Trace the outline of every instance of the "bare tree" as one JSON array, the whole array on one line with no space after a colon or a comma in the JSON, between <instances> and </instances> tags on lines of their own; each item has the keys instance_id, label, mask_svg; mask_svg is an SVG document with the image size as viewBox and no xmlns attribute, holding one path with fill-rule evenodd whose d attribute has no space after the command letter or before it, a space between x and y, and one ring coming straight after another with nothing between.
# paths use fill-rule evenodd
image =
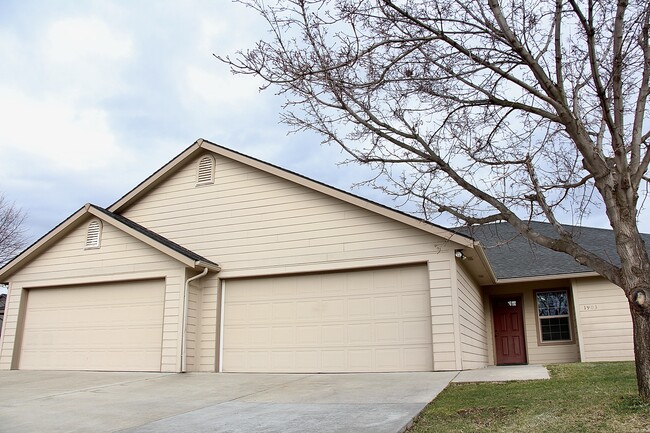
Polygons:
<instances>
[{"instance_id":1,"label":"bare tree","mask_svg":"<svg viewBox=\"0 0 650 433\"><path fill-rule=\"evenodd\" d=\"M8 202L4 196L0 195L0 266L4 265L24 248L26 244L25 228L23 224L26 217L25 213L13 203Z\"/></svg>"},{"instance_id":2,"label":"bare tree","mask_svg":"<svg viewBox=\"0 0 650 433\"><path fill-rule=\"evenodd\" d=\"M509 2L497 0L373 0L282 0L271 4L261 0L241 1L261 14L270 25L270 38L232 57L220 57L235 73L259 75L286 97L284 121L296 129L317 131L326 142L339 144L355 161L372 165L384 175L371 182L388 193L418 199L426 216L445 211L467 226L505 220L534 243L567 254L622 288L628 299L633 320L638 383L641 396L650 402L650 260L637 226L639 210L647 196L650 130L647 125L650 66L650 3L646 0L522 0ZM562 215L571 214L579 220L588 209L604 209L614 233L620 265L583 248L559 222ZM527 223L532 219L548 221L556 229L556 237L543 236Z\"/></svg>"}]
</instances>

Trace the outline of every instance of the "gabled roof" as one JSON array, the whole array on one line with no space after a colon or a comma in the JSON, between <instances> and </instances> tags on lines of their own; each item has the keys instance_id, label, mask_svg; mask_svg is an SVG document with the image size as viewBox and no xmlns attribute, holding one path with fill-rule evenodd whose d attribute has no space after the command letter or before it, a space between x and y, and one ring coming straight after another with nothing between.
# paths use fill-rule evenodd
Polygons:
<instances>
[{"instance_id":1,"label":"gabled roof","mask_svg":"<svg viewBox=\"0 0 650 433\"><path fill-rule=\"evenodd\" d=\"M38 240L15 258L0 269L0 281L3 281L6 277L15 272L48 247L63 237L76 227L81 220L90 215L94 216L167 255L192 268L207 268L214 271L220 271L219 266L215 263L122 216L91 204L87 204Z\"/></svg>"},{"instance_id":2,"label":"gabled roof","mask_svg":"<svg viewBox=\"0 0 650 433\"><path fill-rule=\"evenodd\" d=\"M498 280L523 279L529 279L537 277L568 277L577 274L581 276L597 275L594 271L578 263L565 253L557 252L533 243L520 234L508 223L493 223L461 229L481 243ZM565 225L563 226L582 247L615 265L620 267L620 258L616 252L613 230ZM539 233L549 237L555 238L559 237L551 224L543 222L530 222L530 226ZM646 244L650 246L650 235L642 234Z\"/></svg>"},{"instance_id":3,"label":"gabled roof","mask_svg":"<svg viewBox=\"0 0 650 433\"><path fill-rule=\"evenodd\" d=\"M123 216L94 205L89 205L92 209L100 212L104 214L108 217L128 227L145 236L145 238L150 239L153 244L157 244L194 261L195 266L198 262L198 266L205 267L214 270L218 270L218 265L210 260L154 232L138 224ZM149 246L155 246L151 244Z\"/></svg>"},{"instance_id":4,"label":"gabled roof","mask_svg":"<svg viewBox=\"0 0 650 433\"><path fill-rule=\"evenodd\" d=\"M443 227L405 213L374 202L325 184L288 170L215 144L203 139L199 139L184 151L109 207L108 210L115 213L120 213L162 181L167 178L191 158L206 150L260 170L349 203L438 236L463 246L471 248L475 247L473 240L468 236Z\"/></svg>"}]
</instances>

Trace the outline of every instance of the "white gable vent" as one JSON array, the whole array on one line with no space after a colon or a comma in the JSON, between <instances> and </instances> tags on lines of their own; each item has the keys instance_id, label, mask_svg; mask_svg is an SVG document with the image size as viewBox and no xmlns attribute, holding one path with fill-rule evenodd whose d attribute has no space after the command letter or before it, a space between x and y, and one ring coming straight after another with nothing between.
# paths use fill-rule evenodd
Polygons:
<instances>
[{"instance_id":1,"label":"white gable vent","mask_svg":"<svg viewBox=\"0 0 650 433\"><path fill-rule=\"evenodd\" d=\"M101 230L102 226L100 220L94 220L89 223L87 233L85 248L89 249L90 248L100 248Z\"/></svg>"},{"instance_id":2,"label":"white gable vent","mask_svg":"<svg viewBox=\"0 0 650 433\"><path fill-rule=\"evenodd\" d=\"M197 185L208 184L214 183L214 171L215 161L213 157L209 155L205 155L199 160L197 172Z\"/></svg>"}]
</instances>

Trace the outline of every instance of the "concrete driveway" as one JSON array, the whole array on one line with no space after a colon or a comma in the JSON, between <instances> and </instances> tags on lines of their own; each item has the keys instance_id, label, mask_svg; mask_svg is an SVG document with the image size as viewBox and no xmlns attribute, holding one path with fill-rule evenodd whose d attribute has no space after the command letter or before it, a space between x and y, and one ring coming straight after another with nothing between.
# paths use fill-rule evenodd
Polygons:
<instances>
[{"instance_id":1,"label":"concrete driveway","mask_svg":"<svg viewBox=\"0 0 650 433\"><path fill-rule=\"evenodd\" d=\"M456 376L456 372L365 374L184 374L0 371L0 431L20 432L121 432L125 433L166 432L355 432L392 433L401 432L422 409Z\"/></svg>"}]
</instances>

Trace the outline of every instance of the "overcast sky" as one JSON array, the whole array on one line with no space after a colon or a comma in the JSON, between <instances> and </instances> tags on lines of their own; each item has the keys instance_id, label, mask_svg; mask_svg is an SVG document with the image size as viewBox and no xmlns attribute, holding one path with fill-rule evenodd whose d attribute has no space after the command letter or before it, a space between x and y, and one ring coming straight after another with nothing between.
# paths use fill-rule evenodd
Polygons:
<instances>
[{"instance_id":1,"label":"overcast sky","mask_svg":"<svg viewBox=\"0 0 650 433\"><path fill-rule=\"evenodd\" d=\"M270 91L260 93L255 78L232 75L212 54L230 54L241 48L249 47L263 35L264 24L253 11L227 0L139 1L60 1L1 0L0 8L0 192L27 212L30 241L35 240L88 202L107 207L200 137L346 190L353 184L367 177L368 171L358 166L336 166L344 157L338 149L323 147L318 136L304 134L287 136L288 128L278 122L282 101ZM370 190L352 190L358 194L391 205L390 201ZM587 222L591 225L605 227L605 219L597 215Z\"/></svg>"},{"instance_id":2,"label":"overcast sky","mask_svg":"<svg viewBox=\"0 0 650 433\"><path fill-rule=\"evenodd\" d=\"M359 167L337 167L336 162L343 159L338 149L322 147L317 136L303 134L287 136L288 128L278 123L282 100L269 91L259 93L259 82L250 77L234 76L212 55L234 53L237 49L251 46L264 34L262 21L251 10L227 0L158 1L59 1L1 0L0 6L0 191L28 213L28 227L31 240L38 238L87 202L108 206L200 137L342 188L364 178Z\"/></svg>"}]
</instances>

